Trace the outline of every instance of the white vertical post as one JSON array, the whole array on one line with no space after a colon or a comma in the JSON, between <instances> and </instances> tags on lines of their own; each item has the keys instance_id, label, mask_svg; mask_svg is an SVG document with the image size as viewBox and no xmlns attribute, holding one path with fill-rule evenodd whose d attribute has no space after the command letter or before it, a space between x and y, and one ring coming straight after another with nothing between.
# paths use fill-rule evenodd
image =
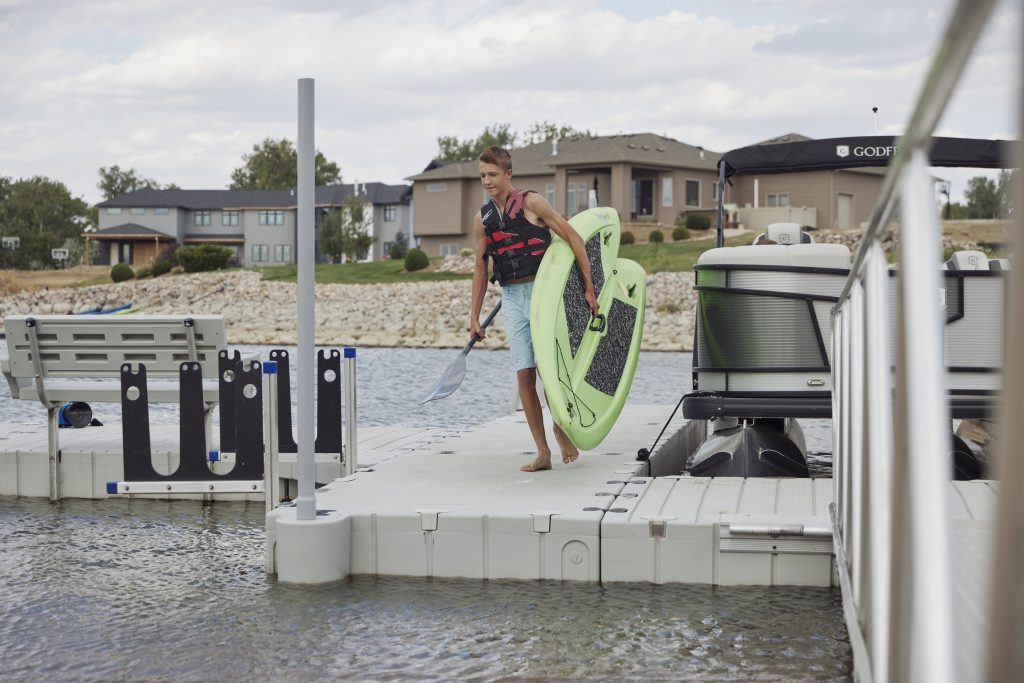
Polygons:
<instances>
[{"instance_id":1,"label":"white vertical post","mask_svg":"<svg viewBox=\"0 0 1024 683\"><path fill-rule=\"evenodd\" d=\"M357 468L357 403L356 380L356 347L346 347L344 351L345 367L345 441L343 469L343 477L353 474Z\"/></svg>"},{"instance_id":2,"label":"white vertical post","mask_svg":"<svg viewBox=\"0 0 1024 683\"><path fill-rule=\"evenodd\" d=\"M314 520L316 516L314 488L315 467L314 444L314 391L315 387L314 346L315 314L313 209L314 205L314 79L305 78L298 81L297 210L298 313L298 359L297 382L298 481L297 520Z\"/></svg>"},{"instance_id":3,"label":"white vertical post","mask_svg":"<svg viewBox=\"0 0 1024 683\"><path fill-rule=\"evenodd\" d=\"M888 321L888 276L885 253L877 240L872 244L865 260L865 302L867 315L865 333L866 355L874 361L867 363L865 397L869 398L867 404L865 447L870 459L868 487L870 494L867 519L863 521L870 530L868 537L869 577L867 584L870 588L867 614L871 667L874 683L885 683L889 681L892 562L893 519L892 508L892 420L890 354L888 347L888 326L895 321Z\"/></svg>"},{"instance_id":4,"label":"white vertical post","mask_svg":"<svg viewBox=\"0 0 1024 683\"><path fill-rule=\"evenodd\" d=\"M264 449L264 490L266 511L270 513L274 509L279 501L279 493L280 485L277 476L278 439L277 424L277 363L273 361L264 361L263 366L263 393L264 409L263 413L264 425L263 433Z\"/></svg>"},{"instance_id":5,"label":"white vertical post","mask_svg":"<svg viewBox=\"0 0 1024 683\"><path fill-rule=\"evenodd\" d=\"M903 424L897 437L896 459L903 459L905 471L913 474L905 479L909 543L904 544L899 591L904 601L899 630L891 635L896 642L903 642L901 668L894 673L893 679L937 683L956 680L953 592L950 509L949 418L943 353L944 325L936 298L940 286L938 226L927 153L918 147L908 163L902 185L901 229L900 326L902 330L897 393Z\"/></svg>"}]
</instances>

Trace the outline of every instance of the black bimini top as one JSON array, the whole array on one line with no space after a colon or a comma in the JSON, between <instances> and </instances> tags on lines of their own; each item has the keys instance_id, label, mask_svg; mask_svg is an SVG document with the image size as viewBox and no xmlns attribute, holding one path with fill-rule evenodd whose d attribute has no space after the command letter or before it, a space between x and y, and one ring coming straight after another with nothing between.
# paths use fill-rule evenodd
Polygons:
<instances>
[{"instance_id":1,"label":"black bimini top","mask_svg":"<svg viewBox=\"0 0 1024 683\"><path fill-rule=\"evenodd\" d=\"M780 173L813 170L858 168L876 166L887 166L898 148L900 138L892 136L868 136L821 139L784 143L754 145L729 151L722 156L719 163L724 165L725 179L737 174L758 173ZM930 155L931 165L937 167L1012 168L1014 163L1012 157L1014 142L998 140L934 137Z\"/></svg>"}]
</instances>

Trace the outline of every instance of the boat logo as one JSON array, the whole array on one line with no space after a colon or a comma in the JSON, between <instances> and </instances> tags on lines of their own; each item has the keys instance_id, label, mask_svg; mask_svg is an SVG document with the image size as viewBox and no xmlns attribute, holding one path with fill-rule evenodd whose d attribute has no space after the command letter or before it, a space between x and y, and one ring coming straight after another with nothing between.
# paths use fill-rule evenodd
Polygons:
<instances>
[{"instance_id":1,"label":"boat logo","mask_svg":"<svg viewBox=\"0 0 1024 683\"><path fill-rule=\"evenodd\" d=\"M849 156L850 150L848 145L836 145L836 153L839 158L845 158Z\"/></svg>"}]
</instances>

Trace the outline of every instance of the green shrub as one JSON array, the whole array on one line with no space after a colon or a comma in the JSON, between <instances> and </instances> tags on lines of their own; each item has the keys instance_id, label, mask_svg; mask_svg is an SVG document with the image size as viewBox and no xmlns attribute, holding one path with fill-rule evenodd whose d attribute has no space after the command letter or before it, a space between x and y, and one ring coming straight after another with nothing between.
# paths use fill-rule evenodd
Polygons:
<instances>
[{"instance_id":1,"label":"green shrub","mask_svg":"<svg viewBox=\"0 0 1024 683\"><path fill-rule=\"evenodd\" d=\"M468 257L473 255L474 251L471 249L467 247L460 250L459 256L462 257Z\"/></svg>"},{"instance_id":2,"label":"green shrub","mask_svg":"<svg viewBox=\"0 0 1024 683\"><path fill-rule=\"evenodd\" d=\"M664 235L660 230L656 229L650 232L648 238L651 243L662 243L664 240Z\"/></svg>"},{"instance_id":3,"label":"green shrub","mask_svg":"<svg viewBox=\"0 0 1024 683\"><path fill-rule=\"evenodd\" d=\"M686 215L684 223L686 228L690 230L706 230L711 228L711 219L707 214L699 213L691 213Z\"/></svg>"},{"instance_id":4,"label":"green shrub","mask_svg":"<svg viewBox=\"0 0 1024 683\"><path fill-rule=\"evenodd\" d=\"M142 279L151 277L153 274L153 267L143 267L138 270L135 275L136 279Z\"/></svg>"},{"instance_id":5,"label":"green shrub","mask_svg":"<svg viewBox=\"0 0 1024 683\"><path fill-rule=\"evenodd\" d=\"M391 245L388 251L388 258L395 260L404 259L408 249L408 241L404 232L398 232L394 241Z\"/></svg>"},{"instance_id":6,"label":"green shrub","mask_svg":"<svg viewBox=\"0 0 1024 683\"><path fill-rule=\"evenodd\" d=\"M405 270L409 272L420 270L425 268L429 265L429 260L425 252L417 248L412 248L407 251L405 258Z\"/></svg>"},{"instance_id":7,"label":"green shrub","mask_svg":"<svg viewBox=\"0 0 1024 683\"><path fill-rule=\"evenodd\" d=\"M152 266L152 273L153 277L158 277L171 271L174 266L169 260L156 260Z\"/></svg>"},{"instance_id":8,"label":"green shrub","mask_svg":"<svg viewBox=\"0 0 1024 683\"><path fill-rule=\"evenodd\" d=\"M620 236L620 244L623 245L634 244L635 238L632 232L627 230L622 232Z\"/></svg>"},{"instance_id":9,"label":"green shrub","mask_svg":"<svg viewBox=\"0 0 1024 683\"><path fill-rule=\"evenodd\" d=\"M126 263L116 263L111 269L110 276L112 281L116 283L121 282L135 278L135 274L132 268Z\"/></svg>"},{"instance_id":10,"label":"green shrub","mask_svg":"<svg viewBox=\"0 0 1024 683\"><path fill-rule=\"evenodd\" d=\"M210 244L178 247L176 254L178 261L185 271L191 273L218 270L227 267L234 254L233 250L226 246Z\"/></svg>"},{"instance_id":11,"label":"green shrub","mask_svg":"<svg viewBox=\"0 0 1024 683\"><path fill-rule=\"evenodd\" d=\"M688 239L690 235L689 230L683 225L679 225L675 227L672 233L672 237L673 241L682 241Z\"/></svg>"}]
</instances>

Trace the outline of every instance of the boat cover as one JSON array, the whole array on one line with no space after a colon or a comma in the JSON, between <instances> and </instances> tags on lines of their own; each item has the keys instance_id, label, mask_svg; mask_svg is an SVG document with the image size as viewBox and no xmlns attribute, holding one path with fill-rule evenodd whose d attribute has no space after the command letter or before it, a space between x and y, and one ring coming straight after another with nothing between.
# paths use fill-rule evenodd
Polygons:
<instances>
[{"instance_id":1,"label":"boat cover","mask_svg":"<svg viewBox=\"0 0 1024 683\"><path fill-rule=\"evenodd\" d=\"M741 173L780 173L821 169L836 169L887 166L898 148L900 138L893 136L868 136L833 138L748 146L727 152L721 157L720 164L724 165L724 175L726 179ZM935 137L930 155L931 165L938 167L1012 168L1013 142L1004 140Z\"/></svg>"}]
</instances>

